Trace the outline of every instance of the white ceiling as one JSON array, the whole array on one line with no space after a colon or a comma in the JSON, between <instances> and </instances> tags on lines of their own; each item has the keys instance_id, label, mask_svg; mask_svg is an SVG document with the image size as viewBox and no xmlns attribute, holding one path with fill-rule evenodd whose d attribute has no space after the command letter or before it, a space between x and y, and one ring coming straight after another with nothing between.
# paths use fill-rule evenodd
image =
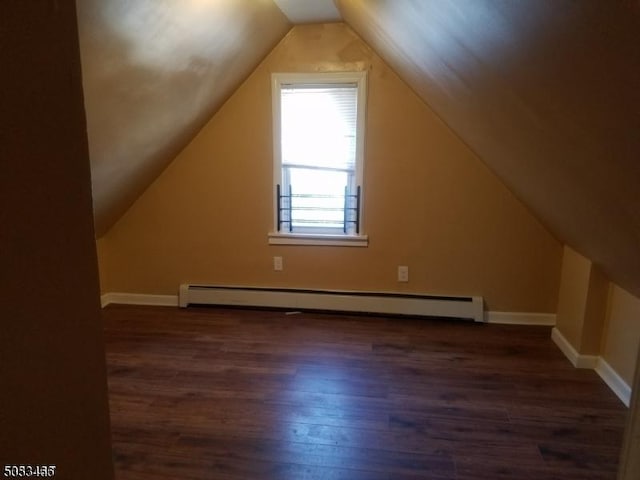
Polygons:
<instances>
[{"instance_id":1,"label":"white ceiling","mask_svg":"<svg viewBox=\"0 0 640 480\"><path fill-rule=\"evenodd\" d=\"M342 21L342 17L335 5L333 0L273 0L276 4L287 17L291 23L296 24L337 22Z\"/></svg>"}]
</instances>

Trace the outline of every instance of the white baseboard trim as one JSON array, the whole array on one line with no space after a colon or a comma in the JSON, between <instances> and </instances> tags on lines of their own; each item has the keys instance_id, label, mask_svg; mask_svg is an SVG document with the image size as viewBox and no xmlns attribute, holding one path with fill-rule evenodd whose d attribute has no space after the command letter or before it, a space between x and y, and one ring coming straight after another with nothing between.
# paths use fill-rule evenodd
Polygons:
<instances>
[{"instance_id":1,"label":"white baseboard trim","mask_svg":"<svg viewBox=\"0 0 640 480\"><path fill-rule=\"evenodd\" d=\"M178 295L160 295L124 293L114 292L101 295L101 303L103 308L112 303L123 304L140 305L163 306L178 306Z\"/></svg>"},{"instance_id":2,"label":"white baseboard trim","mask_svg":"<svg viewBox=\"0 0 640 480\"><path fill-rule=\"evenodd\" d=\"M558 329L553 327L551 337L558 347L576 368L595 369L599 357L592 355L583 355L579 354L566 338L562 334Z\"/></svg>"},{"instance_id":3,"label":"white baseboard trim","mask_svg":"<svg viewBox=\"0 0 640 480\"><path fill-rule=\"evenodd\" d=\"M613 392L622 402L625 406L629 407L632 389L606 361L602 357L593 355L581 355L575 349L557 328L553 328L551 337L558 347L576 368L580 368L593 369L602 379Z\"/></svg>"},{"instance_id":4,"label":"white baseboard trim","mask_svg":"<svg viewBox=\"0 0 640 480\"><path fill-rule=\"evenodd\" d=\"M543 313L511 312L489 311L485 313L485 320L487 323L500 324L524 325L555 326L556 322L556 314Z\"/></svg>"},{"instance_id":5,"label":"white baseboard trim","mask_svg":"<svg viewBox=\"0 0 640 480\"><path fill-rule=\"evenodd\" d=\"M595 370L598 374L609 387L628 408L630 403L632 389L608 363L601 356L598 360Z\"/></svg>"}]
</instances>

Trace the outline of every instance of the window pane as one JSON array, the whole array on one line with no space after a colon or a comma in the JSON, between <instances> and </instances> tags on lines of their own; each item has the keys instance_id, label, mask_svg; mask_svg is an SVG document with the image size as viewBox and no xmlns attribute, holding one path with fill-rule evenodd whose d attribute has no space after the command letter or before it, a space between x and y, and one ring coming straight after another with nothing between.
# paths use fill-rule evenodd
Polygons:
<instances>
[{"instance_id":1,"label":"window pane","mask_svg":"<svg viewBox=\"0 0 640 480\"><path fill-rule=\"evenodd\" d=\"M302 228L315 227L344 229L344 195L349 177L349 173L338 171L296 168L288 168L292 194L291 213L294 228Z\"/></svg>"},{"instance_id":2,"label":"window pane","mask_svg":"<svg viewBox=\"0 0 640 480\"><path fill-rule=\"evenodd\" d=\"M296 86L284 87L281 91L281 134L282 164L300 165L354 170L356 160L356 135L357 89L355 85L330 85L326 86Z\"/></svg>"}]
</instances>

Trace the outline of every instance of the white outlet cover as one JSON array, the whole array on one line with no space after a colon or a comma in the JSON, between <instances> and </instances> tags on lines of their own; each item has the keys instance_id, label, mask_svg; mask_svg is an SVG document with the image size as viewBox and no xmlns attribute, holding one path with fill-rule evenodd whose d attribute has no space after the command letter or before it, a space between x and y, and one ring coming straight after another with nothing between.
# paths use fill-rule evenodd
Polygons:
<instances>
[{"instance_id":1,"label":"white outlet cover","mask_svg":"<svg viewBox=\"0 0 640 480\"><path fill-rule=\"evenodd\" d=\"M277 271L282 271L283 269L283 258L280 256L274 256L273 259L274 270Z\"/></svg>"},{"instance_id":2,"label":"white outlet cover","mask_svg":"<svg viewBox=\"0 0 640 480\"><path fill-rule=\"evenodd\" d=\"M398 266L398 281L401 282L408 282L409 280L409 270L408 266Z\"/></svg>"}]
</instances>

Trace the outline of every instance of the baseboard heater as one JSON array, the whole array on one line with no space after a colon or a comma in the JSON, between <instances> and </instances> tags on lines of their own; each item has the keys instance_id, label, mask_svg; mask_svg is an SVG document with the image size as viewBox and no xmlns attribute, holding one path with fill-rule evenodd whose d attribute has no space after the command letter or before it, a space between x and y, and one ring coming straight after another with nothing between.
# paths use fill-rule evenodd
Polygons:
<instances>
[{"instance_id":1,"label":"baseboard heater","mask_svg":"<svg viewBox=\"0 0 640 480\"><path fill-rule=\"evenodd\" d=\"M182 284L179 291L179 306L198 305L237 306L278 308L296 310L312 310L385 314L442 317L469 319L478 322L484 322L483 298L478 296L441 296L414 294L369 292L332 290L314 290L279 288L223 286Z\"/></svg>"}]
</instances>

